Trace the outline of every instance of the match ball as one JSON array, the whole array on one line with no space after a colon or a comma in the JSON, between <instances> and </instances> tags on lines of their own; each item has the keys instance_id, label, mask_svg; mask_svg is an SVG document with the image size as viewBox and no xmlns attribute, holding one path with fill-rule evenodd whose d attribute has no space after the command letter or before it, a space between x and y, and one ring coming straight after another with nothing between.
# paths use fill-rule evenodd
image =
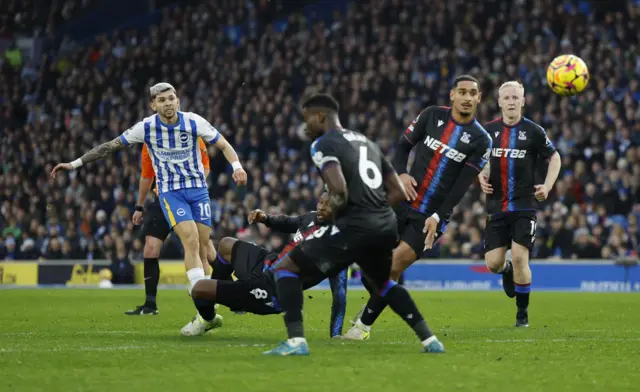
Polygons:
<instances>
[{"instance_id":1,"label":"match ball","mask_svg":"<svg viewBox=\"0 0 640 392\"><path fill-rule=\"evenodd\" d=\"M563 96L571 96L581 93L586 87L589 80L589 71L584 61L575 55L565 54L557 57L551 62L547 69L547 81L552 90L557 94Z\"/></svg>"}]
</instances>

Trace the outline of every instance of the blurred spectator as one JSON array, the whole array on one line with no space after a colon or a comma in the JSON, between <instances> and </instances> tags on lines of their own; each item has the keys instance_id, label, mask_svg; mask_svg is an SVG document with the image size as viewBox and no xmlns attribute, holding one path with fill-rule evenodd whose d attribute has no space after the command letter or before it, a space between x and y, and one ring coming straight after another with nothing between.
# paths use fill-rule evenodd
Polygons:
<instances>
[{"instance_id":1,"label":"blurred spectator","mask_svg":"<svg viewBox=\"0 0 640 392\"><path fill-rule=\"evenodd\" d=\"M4 249L3 260L19 260L22 256L17 247L15 238L12 236L7 236L4 242Z\"/></svg>"},{"instance_id":2,"label":"blurred spectator","mask_svg":"<svg viewBox=\"0 0 640 392\"><path fill-rule=\"evenodd\" d=\"M600 252L595 242L586 228L583 228L576 231L574 240L573 245L573 251L572 258L577 259L595 259L600 258Z\"/></svg>"},{"instance_id":3,"label":"blurred spectator","mask_svg":"<svg viewBox=\"0 0 640 392\"><path fill-rule=\"evenodd\" d=\"M128 256L124 242L123 240L118 240L115 245L115 250L112 254L111 261L111 265L110 269L113 275L111 280L113 284L134 284L134 268Z\"/></svg>"}]
</instances>

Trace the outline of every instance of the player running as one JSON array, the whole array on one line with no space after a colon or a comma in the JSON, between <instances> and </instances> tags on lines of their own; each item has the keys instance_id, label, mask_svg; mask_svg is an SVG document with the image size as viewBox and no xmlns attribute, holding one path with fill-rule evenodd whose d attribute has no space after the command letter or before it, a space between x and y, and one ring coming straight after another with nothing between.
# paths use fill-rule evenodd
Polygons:
<instances>
[{"instance_id":1,"label":"player running","mask_svg":"<svg viewBox=\"0 0 640 392\"><path fill-rule=\"evenodd\" d=\"M431 106L422 111L406 130L396 146L393 162L410 199L396 208L400 238L400 242L393 252L393 260L391 278L396 282L404 271L418 259L425 249L430 249L434 241L444 232L453 209L460 201L488 160L491 149L491 138L474 117L476 108L481 99L478 80L473 77L465 75L456 78L450 93L453 108ZM369 338L371 327L387 305L386 297L372 295L367 304L356 317L352 328L342 337L352 340L364 340ZM415 148L415 157L411 170L407 172L407 164L410 151Z\"/></svg>"},{"instance_id":2,"label":"player running","mask_svg":"<svg viewBox=\"0 0 640 392\"><path fill-rule=\"evenodd\" d=\"M154 186L156 176L147 146L143 145L141 153L141 176L139 183L138 199L132 219L134 225L140 225L143 221L143 214L145 214L143 227L141 232L145 234L145 241L143 253L144 263L144 282L146 299L143 305L138 306L134 309L125 312L126 315L157 315L158 311L156 299L160 273L159 258L163 245L171 230L164 217L158 198L158 188ZM199 148L204 170L204 177L207 178L210 170L210 164L206 144L199 138ZM216 252L213 243L210 239L207 248L207 260L211 261L215 260ZM153 187L154 201L148 205L146 215L143 205L146 197ZM203 260L203 266L206 277L210 275L210 265Z\"/></svg>"},{"instance_id":3,"label":"player running","mask_svg":"<svg viewBox=\"0 0 640 392\"><path fill-rule=\"evenodd\" d=\"M181 240L185 255L184 261L187 275L190 283L189 292L197 281L205 278L203 266L211 228L211 212L210 201L204 175L204 168L198 149L198 137L220 149L233 168L232 179L239 185L245 185L247 176L234 149L218 131L207 121L195 113L179 111L179 101L174 87L168 83L162 82L150 87L151 108L157 113L139 122L112 141L102 144L70 163L60 163L53 168L50 176L54 177L58 171L76 169L84 164L96 161L133 144L144 143L149 149L157 178L158 196L165 218ZM212 302L193 300L201 317L195 319L205 321L189 323L193 328L205 330L221 326L222 318L216 314Z\"/></svg>"},{"instance_id":4,"label":"player running","mask_svg":"<svg viewBox=\"0 0 640 392\"><path fill-rule=\"evenodd\" d=\"M281 313L275 287L273 271L267 268L278 257L285 254L309 234L322 227L328 227L332 221L332 217L328 194L324 192L317 203L317 211L310 212L301 216L269 215L260 210L253 211L249 217L249 223L260 222L275 230L287 233L295 233L292 240L279 255L252 243L225 236L220 242L218 256L215 262L212 280L203 280L194 287L192 294L195 298L201 298L227 306L233 311L243 311L264 315ZM346 308L347 270L343 270L339 275L330 279L333 300L331 314L330 337L340 336ZM236 281L231 280L232 272L237 277Z\"/></svg>"},{"instance_id":5,"label":"player running","mask_svg":"<svg viewBox=\"0 0 640 392\"><path fill-rule=\"evenodd\" d=\"M392 252L397 242L397 228L396 219L390 205L396 205L407 197L403 186L391 165L383 156L378 146L361 134L343 129L338 118L339 105L331 96L320 94L311 97L303 104L306 133L312 140L311 155L327 186L334 218L334 226L320 228L307 236L303 241L273 264L279 301L283 311L289 339L264 354L271 355L309 355L309 350L304 334L302 317L303 289L314 286L326 277L334 276L355 261L360 267L363 275L373 289L372 295L384 297L393 309L415 332L424 346L423 352L444 352L444 347L431 332L408 292L389 278L392 261Z\"/></svg>"},{"instance_id":6,"label":"player running","mask_svg":"<svg viewBox=\"0 0 640 392\"><path fill-rule=\"evenodd\" d=\"M504 292L511 298L516 297L517 312L515 327L528 327L528 309L531 285L531 271L529 267L529 253L535 240L536 220L536 210L539 202L546 199L558 176L561 166L561 157L541 126L522 116L522 109L525 103L524 87L516 81L508 81L499 88L498 102L503 116L485 125L494 142L490 161L479 176L481 188L487 195L487 211L489 215L486 226L484 244L487 267L494 273L502 274ZM535 174L538 158L549 159L549 163L544 184L535 185ZM507 247L511 247L512 261L507 261Z\"/></svg>"}]
</instances>

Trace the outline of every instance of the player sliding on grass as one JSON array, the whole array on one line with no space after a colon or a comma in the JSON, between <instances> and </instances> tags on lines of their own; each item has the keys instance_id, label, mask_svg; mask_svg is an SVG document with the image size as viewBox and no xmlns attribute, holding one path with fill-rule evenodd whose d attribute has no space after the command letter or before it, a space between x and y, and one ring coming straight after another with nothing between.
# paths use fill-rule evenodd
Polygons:
<instances>
[{"instance_id":1,"label":"player sliding on grass","mask_svg":"<svg viewBox=\"0 0 640 392\"><path fill-rule=\"evenodd\" d=\"M546 199L558 176L561 166L560 156L542 127L521 115L525 103L524 88L519 82L511 81L502 85L499 89L498 101L503 116L487 124L485 128L493 139L493 147L490 161L479 176L482 189L487 195L487 211L489 215L486 226L484 244L487 267L494 273L502 274L504 292L511 298L516 297L517 312L515 326L520 327L528 327L528 309L531 285L531 271L529 267L529 254L535 240L537 203ZM550 159L544 184L535 185L535 172L539 158ZM507 247L511 247L512 261L507 260Z\"/></svg>"},{"instance_id":2,"label":"player sliding on grass","mask_svg":"<svg viewBox=\"0 0 640 392\"><path fill-rule=\"evenodd\" d=\"M233 180L239 185L245 185L247 177L233 148L210 123L195 113L179 111L179 100L173 86L163 82L150 87L151 108L157 113L144 119L118 137L93 149L75 161L68 163L60 163L50 172L53 178L58 171L75 169L83 165L106 157L133 144L145 143L153 159L153 165L157 178L160 204L167 222L180 238L184 249L186 273L190 283L189 292L197 281L205 278L203 266L211 228L211 212L210 201L204 175L203 163L198 150L198 137L220 149L233 168ZM200 316L185 328L191 329L190 335L199 330L207 330L221 325L222 321L220 315L216 316L213 304L208 301L200 301L193 299Z\"/></svg>"},{"instance_id":3,"label":"player sliding on grass","mask_svg":"<svg viewBox=\"0 0 640 392\"><path fill-rule=\"evenodd\" d=\"M274 261L288 252L308 235L321 228L331 227L332 215L327 192L321 195L317 205L317 211L313 211L301 216L268 215L260 210L253 211L249 217L249 223L262 223L275 230L286 233L295 233L294 238L279 255L252 243L225 236L220 242L218 256L213 267L214 271L211 280L203 280L196 284L192 293L193 297L211 301L228 307L233 311L243 311L263 315L281 313L275 286L273 271L267 268ZM346 306L347 271L346 269L330 280L333 299L330 327L330 337L341 335ZM231 279L232 273L237 277L236 282Z\"/></svg>"},{"instance_id":4,"label":"player sliding on grass","mask_svg":"<svg viewBox=\"0 0 640 392\"><path fill-rule=\"evenodd\" d=\"M398 142L393 162L395 170L399 173L410 199L395 209L401 241L393 252L392 279L397 281L402 273L419 258L425 249L430 249L435 241L444 231L453 209L460 201L488 160L491 149L491 138L474 117L476 108L481 98L478 81L470 76L464 75L455 79L450 94L453 108L429 106L412 122ZM353 327L344 335L344 339L361 340L369 338L370 328L387 305L387 301L381 296L372 296L365 307L355 319ZM406 170L411 149L415 149L415 158L409 174Z\"/></svg>"}]
</instances>

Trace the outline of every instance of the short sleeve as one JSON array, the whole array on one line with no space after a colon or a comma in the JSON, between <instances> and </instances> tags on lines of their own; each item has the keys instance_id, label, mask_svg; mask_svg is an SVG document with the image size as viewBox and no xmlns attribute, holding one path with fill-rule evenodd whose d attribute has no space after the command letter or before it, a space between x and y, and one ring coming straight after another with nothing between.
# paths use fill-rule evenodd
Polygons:
<instances>
[{"instance_id":1,"label":"short sleeve","mask_svg":"<svg viewBox=\"0 0 640 392\"><path fill-rule=\"evenodd\" d=\"M198 138L200 152L203 165L205 169L210 169L210 161L206 145L202 139L203 138Z\"/></svg>"},{"instance_id":2,"label":"short sleeve","mask_svg":"<svg viewBox=\"0 0 640 392\"><path fill-rule=\"evenodd\" d=\"M477 139L474 144L475 144L473 152L467 159L464 163L476 169L480 172L484 168L490 157L491 153L492 144L492 140L488 133L485 132L479 137Z\"/></svg>"},{"instance_id":3,"label":"short sleeve","mask_svg":"<svg viewBox=\"0 0 640 392\"><path fill-rule=\"evenodd\" d=\"M197 135L203 139L206 143L211 144L215 144L218 140L220 138L220 134L218 130L206 120L200 116L194 113L191 113L192 118L195 122L197 131Z\"/></svg>"},{"instance_id":4,"label":"short sleeve","mask_svg":"<svg viewBox=\"0 0 640 392\"><path fill-rule=\"evenodd\" d=\"M554 145L548 137L544 129L538 126L535 127L536 143L536 149L539 155L544 158L548 158L552 156L556 151L556 149Z\"/></svg>"},{"instance_id":5,"label":"short sleeve","mask_svg":"<svg viewBox=\"0 0 640 392\"><path fill-rule=\"evenodd\" d=\"M142 121L136 124L130 128L120 135L120 138L125 145L128 146L132 144L137 144L144 143L145 131L145 127Z\"/></svg>"},{"instance_id":6,"label":"short sleeve","mask_svg":"<svg viewBox=\"0 0 640 392\"><path fill-rule=\"evenodd\" d=\"M431 106L422 111L411 123L404 132L403 137L407 139L413 146L425 138L429 118L432 111Z\"/></svg>"},{"instance_id":7,"label":"short sleeve","mask_svg":"<svg viewBox=\"0 0 640 392\"><path fill-rule=\"evenodd\" d=\"M321 172L327 163L334 162L339 164L340 162L338 158L338 152L335 144L325 138L320 138L312 143L310 149L311 156L314 163Z\"/></svg>"},{"instance_id":8,"label":"short sleeve","mask_svg":"<svg viewBox=\"0 0 640 392\"><path fill-rule=\"evenodd\" d=\"M147 148L146 144L142 147L141 158L141 176L144 178L155 178L155 171L153 167L150 155Z\"/></svg>"}]
</instances>

